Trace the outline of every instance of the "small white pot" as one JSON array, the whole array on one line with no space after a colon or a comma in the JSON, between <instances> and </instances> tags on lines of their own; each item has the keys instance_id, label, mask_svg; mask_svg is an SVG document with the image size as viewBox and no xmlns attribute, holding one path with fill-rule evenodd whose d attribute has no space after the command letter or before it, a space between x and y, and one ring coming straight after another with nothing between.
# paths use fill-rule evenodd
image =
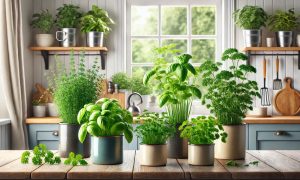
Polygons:
<instances>
[{"instance_id":1,"label":"small white pot","mask_svg":"<svg viewBox=\"0 0 300 180\"><path fill-rule=\"evenodd\" d=\"M48 115L51 117L58 117L59 115L57 105L54 103L49 103L47 104L48 110Z\"/></svg>"},{"instance_id":2,"label":"small white pot","mask_svg":"<svg viewBox=\"0 0 300 180\"><path fill-rule=\"evenodd\" d=\"M144 144L140 145L140 164L146 166L165 166L167 163L167 145L165 144L159 145L151 145Z\"/></svg>"},{"instance_id":3,"label":"small white pot","mask_svg":"<svg viewBox=\"0 0 300 180\"><path fill-rule=\"evenodd\" d=\"M297 46L300 47L300 34L298 34L297 37Z\"/></svg>"},{"instance_id":4,"label":"small white pot","mask_svg":"<svg viewBox=\"0 0 300 180\"><path fill-rule=\"evenodd\" d=\"M46 117L46 106L44 105L34 105L33 108L33 116L36 117Z\"/></svg>"},{"instance_id":5,"label":"small white pot","mask_svg":"<svg viewBox=\"0 0 300 180\"><path fill-rule=\"evenodd\" d=\"M192 165L198 165L207 166L214 165L214 144L205 144L199 145L189 144L188 147L188 163Z\"/></svg>"},{"instance_id":6,"label":"small white pot","mask_svg":"<svg viewBox=\"0 0 300 180\"><path fill-rule=\"evenodd\" d=\"M37 46L44 47L49 47L53 45L54 41L54 36L51 34L36 34L36 40Z\"/></svg>"}]
</instances>

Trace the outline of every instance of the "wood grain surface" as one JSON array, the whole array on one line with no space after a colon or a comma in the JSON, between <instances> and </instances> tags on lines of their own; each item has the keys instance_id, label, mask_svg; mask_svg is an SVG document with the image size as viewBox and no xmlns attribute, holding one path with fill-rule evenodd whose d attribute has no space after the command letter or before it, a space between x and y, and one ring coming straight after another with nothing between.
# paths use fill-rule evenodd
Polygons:
<instances>
[{"instance_id":1,"label":"wood grain surface","mask_svg":"<svg viewBox=\"0 0 300 180\"><path fill-rule=\"evenodd\" d=\"M271 117L248 117L244 118L243 122L247 124L300 124L300 116L273 116Z\"/></svg>"},{"instance_id":2,"label":"wood grain surface","mask_svg":"<svg viewBox=\"0 0 300 180\"><path fill-rule=\"evenodd\" d=\"M15 160L20 158L21 154L25 151L21 150L0 150L0 167L9 163Z\"/></svg>"}]
</instances>

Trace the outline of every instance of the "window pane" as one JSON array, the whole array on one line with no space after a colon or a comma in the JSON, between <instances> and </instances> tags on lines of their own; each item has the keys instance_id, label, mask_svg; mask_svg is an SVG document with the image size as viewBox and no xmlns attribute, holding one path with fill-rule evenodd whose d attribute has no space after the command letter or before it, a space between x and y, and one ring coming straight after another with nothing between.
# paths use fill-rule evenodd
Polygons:
<instances>
[{"instance_id":1,"label":"window pane","mask_svg":"<svg viewBox=\"0 0 300 180\"><path fill-rule=\"evenodd\" d=\"M133 66L132 69L132 76L135 77L143 77L146 72L150 70L151 70L152 67L148 66Z\"/></svg>"},{"instance_id":2,"label":"window pane","mask_svg":"<svg viewBox=\"0 0 300 180\"><path fill-rule=\"evenodd\" d=\"M185 7L162 6L162 34L165 35L186 35L187 33L187 8Z\"/></svg>"},{"instance_id":3,"label":"window pane","mask_svg":"<svg viewBox=\"0 0 300 180\"><path fill-rule=\"evenodd\" d=\"M165 39L163 40L162 41L162 46L168 45L170 44L174 44L176 45L176 49L180 50L179 51L178 53L186 53L187 51L187 40L182 39L178 40L180 39ZM169 62L173 62L173 57L169 56L165 58L167 59L166 60Z\"/></svg>"},{"instance_id":4,"label":"window pane","mask_svg":"<svg viewBox=\"0 0 300 180\"><path fill-rule=\"evenodd\" d=\"M133 39L132 42L132 62L135 63L139 63L152 62L154 56L154 52L153 49L158 47L158 40L156 39Z\"/></svg>"},{"instance_id":5,"label":"window pane","mask_svg":"<svg viewBox=\"0 0 300 180\"><path fill-rule=\"evenodd\" d=\"M158 6L132 6L131 15L131 31L132 35L157 35L158 33Z\"/></svg>"},{"instance_id":6,"label":"window pane","mask_svg":"<svg viewBox=\"0 0 300 180\"><path fill-rule=\"evenodd\" d=\"M215 33L215 7L192 7L192 34L195 35L214 35Z\"/></svg>"},{"instance_id":7,"label":"window pane","mask_svg":"<svg viewBox=\"0 0 300 180\"><path fill-rule=\"evenodd\" d=\"M192 50L193 62L196 63L203 62L207 60L215 60L215 40L209 39L196 39L192 40Z\"/></svg>"}]
</instances>

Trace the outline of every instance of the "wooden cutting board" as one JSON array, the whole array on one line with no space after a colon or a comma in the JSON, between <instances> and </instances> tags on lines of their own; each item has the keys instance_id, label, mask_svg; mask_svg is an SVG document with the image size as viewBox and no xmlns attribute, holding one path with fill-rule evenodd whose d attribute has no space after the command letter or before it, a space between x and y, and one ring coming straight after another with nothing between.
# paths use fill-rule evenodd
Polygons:
<instances>
[{"instance_id":1,"label":"wooden cutting board","mask_svg":"<svg viewBox=\"0 0 300 180\"><path fill-rule=\"evenodd\" d=\"M292 79L288 77L286 77L284 81L286 82L286 86L281 90L277 93L274 99L274 105L276 110L281 114L285 116L292 116L298 114L300 111L300 93L291 87Z\"/></svg>"}]
</instances>

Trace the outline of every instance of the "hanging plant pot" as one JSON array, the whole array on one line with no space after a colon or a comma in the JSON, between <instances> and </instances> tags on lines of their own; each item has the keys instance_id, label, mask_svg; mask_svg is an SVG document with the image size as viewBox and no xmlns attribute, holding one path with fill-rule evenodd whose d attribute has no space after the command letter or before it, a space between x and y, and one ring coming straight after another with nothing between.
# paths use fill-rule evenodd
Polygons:
<instances>
[{"instance_id":1,"label":"hanging plant pot","mask_svg":"<svg viewBox=\"0 0 300 180\"><path fill-rule=\"evenodd\" d=\"M215 164L214 163L214 144L205 144L199 145L189 144L188 147L188 163L192 165L207 165L207 166Z\"/></svg>"},{"instance_id":2,"label":"hanging plant pot","mask_svg":"<svg viewBox=\"0 0 300 180\"><path fill-rule=\"evenodd\" d=\"M293 32L291 31L278 31L277 33L276 31L276 36L277 46L282 47L291 47L293 42Z\"/></svg>"},{"instance_id":3,"label":"hanging plant pot","mask_svg":"<svg viewBox=\"0 0 300 180\"><path fill-rule=\"evenodd\" d=\"M93 32L88 32L86 35L86 42L88 47L103 47L103 41L104 33L103 32L99 32L91 31Z\"/></svg>"},{"instance_id":4,"label":"hanging plant pot","mask_svg":"<svg viewBox=\"0 0 300 180\"><path fill-rule=\"evenodd\" d=\"M140 146L140 163L141 165L150 166L165 166L167 162L167 146L166 144L162 144L152 145L143 144L141 145Z\"/></svg>"},{"instance_id":5,"label":"hanging plant pot","mask_svg":"<svg viewBox=\"0 0 300 180\"><path fill-rule=\"evenodd\" d=\"M177 158L184 159L188 157L188 140L185 138L181 138L180 135L180 130L179 132L178 127L181 125L176 125L176 134L175 132L174 136L170 137L168 141L168 158Z\"/></svg>"},{"instance_id":6,"label":"hanging plant pot","mask_svg":"<svg viewBox=\"0 0 300 180\"><path fill-rule=\"evenodd\" d=\"M243 30L244 42L246 47L260 47L261 45L262 33L260 29L249 29L251 30L247 29L245 29Z\"/></svg>"}]
</instances>

